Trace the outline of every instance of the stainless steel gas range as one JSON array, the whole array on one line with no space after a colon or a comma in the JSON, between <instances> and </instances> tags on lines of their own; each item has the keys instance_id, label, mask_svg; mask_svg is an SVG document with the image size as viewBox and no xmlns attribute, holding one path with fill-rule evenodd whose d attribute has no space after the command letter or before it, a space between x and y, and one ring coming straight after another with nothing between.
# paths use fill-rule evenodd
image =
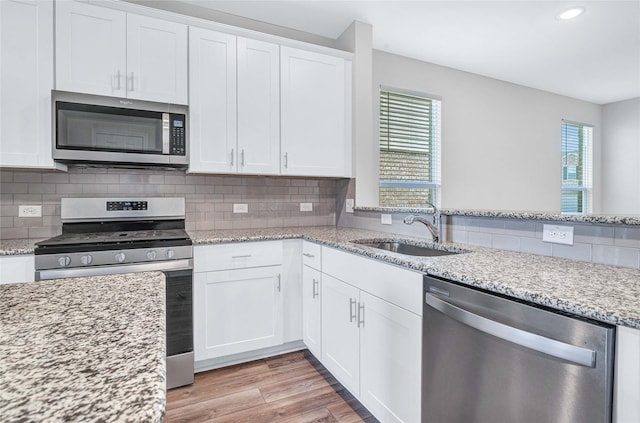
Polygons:
<instances>
[{"instance_id":1,"label":"stainless steel gas range","mask_svg":"<svg viewBox=\"0 0 640 423\"><path fill-rule=\"evenodd\" d=\"M194 374L193 361L193 340L192 283L193 277L192 242L185 230L185 207L184 198L63 198L61 203L62 235L37 243L35 249L35 279L42 280L151 271L162 271L166 276L166 315L167 389L193 383Z\"/></svg>"}]
</instances>

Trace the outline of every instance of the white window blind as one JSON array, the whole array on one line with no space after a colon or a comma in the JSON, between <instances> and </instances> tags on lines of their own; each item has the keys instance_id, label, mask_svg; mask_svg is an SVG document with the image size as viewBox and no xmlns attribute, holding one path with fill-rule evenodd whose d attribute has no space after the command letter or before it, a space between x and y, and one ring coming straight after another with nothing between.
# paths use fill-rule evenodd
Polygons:
<instances>
[{"instance_id":1,"label":"white window blind","mask_svg":"<svg viewBox=\"0 0 640 423\"><path fill-rule=\"evenodd\" d=\"M561 203L561 212L569 214L583 214L591 212L592 165L593 126L567 121L563 121L561 133L562 151L562 180Z\"/></svg>"},{"instance_id":2,"label":"white window blind","mask_svg":"<svg viewBox=\"0 0 640 423\"><path fill-rule=\"evenodd\" d=\"M405 207L411 206L424 207L426 201L439 205L440 155L440 101L424 96L380 89L380 135L379 139L380 161L380 206Z\"/></svg>"}]
</instances>

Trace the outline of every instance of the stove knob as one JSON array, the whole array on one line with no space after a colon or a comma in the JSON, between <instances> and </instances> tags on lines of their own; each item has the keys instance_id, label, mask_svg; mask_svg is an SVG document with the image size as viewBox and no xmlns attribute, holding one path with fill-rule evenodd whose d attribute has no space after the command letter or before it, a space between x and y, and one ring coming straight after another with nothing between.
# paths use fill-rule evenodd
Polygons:
<instances>
[{"instance_id":1,"label":"stove knob","mask_svg":"<svg viewBox=\"0 0 640 423\"><path fill-rule=\"evenodd\" d=\"M63 256L58 258L58 264L63 267L65 267L69 265L71 260L70 257L66 256Z\"/></svg>"},{"instance_id":2,"label":"stove knob","mask_svg":"<svg viewBox=\"0 0 640 423\"><path fill-rule=\"evenodd\" d=\"M117 253L115 256L115 260L119 263L120 263L124 262L126 257L124 253Z\"/></svg>"},{"instance_id":3,"label":"stove knob","mask_svg":"<svg viewBox=\"0 0 640 423\"><path fill-rule=\"evenodd\" d=\"M149 250L146 255L148 260L155 260L157 256L157 255L156 251L152 250Z\"/></svg>"},{"instance_id":4,"label":"stove knob","mask_svg":"<svg viewBox=\"0 0 640 423\"><path fill-rule=\"evenodd\" d=\"M175 253L173 250L169 249L170 250L167 250L165 254L166 258L170 259L174 257Z\"/></svg>"},{"instance_id":5,"label":"stove knob","mask_svg":"<svg viewBox=\"0 0 640 423\"><path fill-rule=\"evenodd\" d=\"M92 263L93 259L91 255L84 255L83 257L82 255L80 260L83 265L88 265Z\"/></svg>"}]
</instances>

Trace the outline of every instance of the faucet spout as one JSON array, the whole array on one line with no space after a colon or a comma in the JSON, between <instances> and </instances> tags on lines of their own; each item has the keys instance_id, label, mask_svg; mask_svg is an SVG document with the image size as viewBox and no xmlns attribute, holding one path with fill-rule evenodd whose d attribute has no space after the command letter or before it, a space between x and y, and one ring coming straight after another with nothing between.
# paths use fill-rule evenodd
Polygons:
<instances>
[{"instance_id":1,"label":"faucet spout","mask_svg":"<svg viewBox=\"0 0 640 423\"><path fill-rule=\"evenodd\" d=\"M433 221L431 222L421 216L413 215L406 216L403 223L410 225L416 221L421 223L425 225L430 233L435 243L440 243L440 232L439 228L440 224L440 212L435 205L428 202L426 204L434 209Z\"/></svg>"}]
</instances>

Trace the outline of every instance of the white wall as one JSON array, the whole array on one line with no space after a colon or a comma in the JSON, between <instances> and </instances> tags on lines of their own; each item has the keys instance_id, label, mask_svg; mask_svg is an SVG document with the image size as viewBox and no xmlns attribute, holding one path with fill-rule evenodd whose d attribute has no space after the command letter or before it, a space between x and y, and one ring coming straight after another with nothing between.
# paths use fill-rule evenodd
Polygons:
<instances>
[{"instance_id":1,"label":"white wall","mask_svg":"<svg viewBox=\"0 0 640 423\"><path fill-rule=\"evenodd\" d=\"M379 51L373 51L373 86L374 114L378 109L378 89L382 85L435 95L442 99L442 207L450 209L491 209L559 212L561 179L560 138L561 118L594 125L594 156L599 158L601 117L602 106L534 89ZM357 168L355 177L367 180L366 186L358 184L356 204L360 206L375 206L372 199L377 199L377 172L365 174ZM374 119L374 134L368 147L377 152L378 120ZM600 166L597 159L594 163L594 183L597 189ZM594 209L598 211L599 199L594 198ZM361 199L368 199L369 204L364 203Z\"/></svg>"},{"instance_id":2,"label":"white wall","mask_svg":"<svg viewBox=\"0 0 640 423\"><path fill-rule=\"evenodd\" d=\"M602 198L602 212L610 214L640 214L640 97L634 99L608 104L603 107L602 160L603 177L602 182L603 193Z\"/></svg>"}]
</instances>

